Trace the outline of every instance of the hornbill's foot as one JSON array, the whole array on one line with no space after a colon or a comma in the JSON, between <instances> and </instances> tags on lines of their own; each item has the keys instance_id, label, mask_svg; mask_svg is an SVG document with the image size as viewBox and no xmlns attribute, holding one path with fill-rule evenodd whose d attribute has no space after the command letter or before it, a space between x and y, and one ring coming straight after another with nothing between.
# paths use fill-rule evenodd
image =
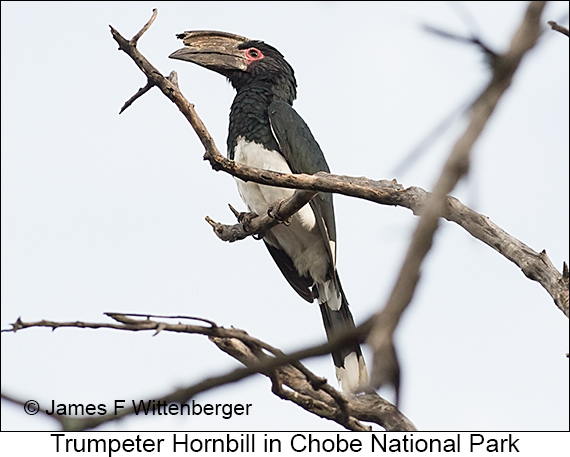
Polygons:
<instances>
[{"instance_id":1,"label":"hornbill's foot","mask_svg":"<svg viewBox=\"0 0 570 457\"><path fill-rule=\"evenodd\" d=\"M287 199L283 198L271 204L268 208L267 212L268 216L287 226L290 225L292 217L289 217L285 219L282 219L279 215L280 210L283 203L283 202Z\"/></svg>"},{"instance_id":2,"label":"hornbill's foot","mask_svg":"<svg viewBox=\"0 0 570 457\"><path fill-rule=\"evenodd\" d=\"M258 216L254 213L250 212L239 212L241 213L237 214L237 218L238 222L242 224L246 227L248 227L251 221L257 217Z\"/></svg>"},{"instance_id":3,"label":"hornbill's foot","mask_svg":"<svg viewBox=\"0 0 570 457\"><path fill-rule=\"evenodd\" d=\"M240 224L242 224L245 231L247 232L251 232L251 228L250 225L251 221L257 217L257 214L250 212L240 212L235 209L230 203L228 206ZM264 238L264 233L259 233L257 234L253 234L252 237L257 240Z\"/></svg>"},{"instance_id":4,"label":"hornbill's foot","mask_svg":"<svg viewBox=\"0 0 570 457\"><path fill-rule=\"evenodd\" d=\"M255 213L249 212L240 212L235 209L231 204L227 204L232 212L238 221L240 223L246 226L257 216Z\"/></svg>"},{"instance_id":5,"label":"hornbill's foot","mask_svg":"<svg viewBox=\"0 0 570 457\"><path fill-rule=\"evenodd\" d=\"M250 212L241 212L236 215L238 222L242 224L244 228L247 232L251 232L252 230L250 225L251 221L257 217L257 214ZM259 240L264 237L264 233L251 234L254 239Z\"/></svg>"},{"instance_id":6,"label":"hornbill's foot","mask_svg":"<svg viewBox=\"0 0 570 457\"><path fill-rule=\"evenodd\" d=\"M242 224L244 228L247 232L251 232L252 230L250 225L251 221L258 217L257 214L250 212L241 212L236 215L238 222ZM255 233L251 235L255 240L261 240L264 236L264 231L259 233Z\"/></svg>"}]
</instances>

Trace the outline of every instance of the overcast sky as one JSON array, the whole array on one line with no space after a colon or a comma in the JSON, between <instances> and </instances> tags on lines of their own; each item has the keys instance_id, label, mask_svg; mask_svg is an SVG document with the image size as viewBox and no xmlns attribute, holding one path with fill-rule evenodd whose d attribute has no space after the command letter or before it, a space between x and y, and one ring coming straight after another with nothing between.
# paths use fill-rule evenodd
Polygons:
<instances>
[{"instance_id":1,"label":"overcast sky","mask_svg":"<svg viewBox=\"0 0 570 457\"><path fill-rule=\"evenodd\" d=\"M266 41L280 50L295 69L299 88L295 106L319 142L334 173L397 181L430 190L466 120L460 119L407 170L394 174L396 167L449 113L484 87L490 75L480 50L425 33L422 23L465 35L474 33L498 53L506 49L527 2L230 2L37 2L2 2L2 329L17 319L106 322L105 311L198 316L241 329L287 352L325 340L318 306L305 303L288 285L261 243L250 238L230 245L219 241L203 218L234 222L226 203L245 210L231 176L214 172L202 159L203 147L178 109L155 88L119 116L120 106L146 83L143 75L110 37L109 24L130 39L158 8L158 19L139 42L139 50L164 74L177 70L181 88L204 121L220 149L225 152L229 107L235 93L219 74L167 57L182 44L174 35L186 30L223 30ZM569 426L568 321L540 285L526 278L516 266L454 224L444 221L422 270L420 286L396 333L402 368L401 411L422 430L567 430ZM453 194L538 252L545 249L557 268L569 259L568 164L568 38L548 30L521 68L475 148L470 173ZM115 399L149 399L240 366L202 336L71 329L32 329L2 336L2 391L25 400L36 399L43 408L55 403L112 404ZM360 323L385 304L418 219L408 210L336 196L338 270L355 319ZM268 379L258 376L195 397L199 403L252 403L251 415L237 418L172 417L132 418L105 426L104 430L209 430L342 430L337 424L313 416L271 394ZM55 422L2 401L2 430L56 430ZM329 356L307 361L307 366L336 385L332 361ZM566 16L569 2L551 2L542 23Z\"/></svg>"}]
</instances>

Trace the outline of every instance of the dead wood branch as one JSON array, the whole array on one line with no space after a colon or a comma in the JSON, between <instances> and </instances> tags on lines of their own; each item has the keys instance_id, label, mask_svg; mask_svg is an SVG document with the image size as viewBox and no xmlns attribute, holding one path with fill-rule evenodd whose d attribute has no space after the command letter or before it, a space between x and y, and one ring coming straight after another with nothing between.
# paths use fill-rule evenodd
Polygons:
<instances>
[{"instance_id":1,"label":"dead wood branch","mask_svg":"<svg viewBox=\"0 0 570 457\"><path fill-rule=\"evenodd\" d=\"M471 107L471 119L465 131L455 144L446 162L432 193L421 212L421 216L413 236L395 285L385 307L374 316L373 326L368 337L367 341L374 351L374 361L371 376L371 385L376 388L386 384L393 385L398 393L400 378L400 370L393 340L393 335L402 315L410 303L420 277L420 268L425 257L431 248L434 235L438 227L439 220L445 213L447 197L461 178L468 171L472 147L479 137L503 94L510 87L513 76L526 53L534 47L540 35L540 18L546 2L530 2L523 21L513 37L510 49L503 55L493 55L491 81ZM476 40L475 44L479 44L485 52L489 52L487 47L483 46L480 40Z\"/></svg>"},{"instance_id":2,"label":"dead wood branch","mask_svg":"<svg viewBox=\"0 0 570 457\"><path fill-rule=\"evenodd\" d=\"M562 266L562 272L558 271L544 250L539 253L505 231L487 217L471 209L454 197L446 196L442 217L459 225L475 238L481 241L518 266L527 278L537 282L549 293L557 307L568 317L569 313L569 298L568 277L563 273L567 267L566 262ZM430 196L428 192L418 187L405 188L394 181L376 181L368 179L333 175L323 173L322 180L316 187L324 191L353 196L382 204L407 208L417 215L421 214ZM267 215L257 216L252 213L252 219L232 225L221 224L208 219L219 239L230 242L243 239L248 236L259 234L277 224L277 220ZM303 194L295 193L281 208L280 217L288 217L303 205ZM308 175L296 175L302 180L313 177ZM344 184L350 180L350 185ZM350 193L346 191L349 186Z\"/></svg>"},{"instance_id":3,"label":"dead wood branch","mask_svg":"<svg viewBox=\"0 0 570 457\"><path fill-rule=\"evenodd\" d=\"M271 379L273 392L281 398L294 402L306 410L320 417L334 421L350 430L366 430L370 428L362 424L362 420L380 425L387 430L413 431L415 427L396 407L380 397L374 392L356 397L346 395L330 386L325 379L318 377L299 362L308 351L302 351L288 355L239 329L221 327L206 319L182 316L176 316L172 318L204 321L209 326L193 325L152 320L149 315L145 320L131 318L134 314L105 313L119 323L59 322L44 320L36 322L24 322L19 319L12 325L12 329L5 329L1 332L13 332L29 328L47 327L54 330L58 328L88 328L93 329L106 328L130 331L163 331L205 335L222 350L244 364L246 368L240 368L221 376L207 378L196 384L178 389L156 400L160 402L173 403L185 403L198 394L216 387L240 380L260 372ZM134 407L119 410L117 414L76 418L55 415L51 416L60 423L62 429L78 431L95 428L105 423L120 419L135 413ZM2 398L23 406L23 402L3 393ZM320 350L321 355L330 352Z\"/></svg>"}]
</instances>

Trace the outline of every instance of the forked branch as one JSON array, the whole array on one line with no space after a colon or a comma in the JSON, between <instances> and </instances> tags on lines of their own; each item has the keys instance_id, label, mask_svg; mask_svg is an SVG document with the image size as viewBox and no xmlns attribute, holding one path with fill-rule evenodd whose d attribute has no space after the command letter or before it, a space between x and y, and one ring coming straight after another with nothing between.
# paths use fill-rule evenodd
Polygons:
<instances>
[{"instance_id":1,"label":"forked branch","mask_svg":"<svg viewBox=\"0 0 570 457\"><path fill-rule=\"evenodd\" d=\"M177 389L155 400L168 403L186 403L199 393L261 373L271 379L273 392L282 398L293 402L315 415L336 422L350 430L370 430L361 421L375 423L389 430L412 431L416 428L396 407L373 392L358 397L345 395L335 389L324 379L317 376L298 361L311 354L306 350L286 355L281 351L239 329L221 327L206 319L187 316L175 316L168 318L203 322L207 325L186 324L181 322L173 323L155 319L157 316L136 314L106 313L116 323L62 322L48 321L24 322L19 319L9 328L1 332L15 332L25 329L43 327L54 329L65 328L99 329L103 328L127 331L140 331L169 332L205 335L219 348L245 365L224 375L207 378L195 384ZM120 409L116 414L75 418L66 416L52 415L64 430L75 431L91 429L106 423L120 419L135 413L134 407ZM24 402L4 393L3 398L23 406ZM323 350L314 352L327 353L329 348ZM159 316L164 319L169 316Z\"/></svg>"}]
</instances>

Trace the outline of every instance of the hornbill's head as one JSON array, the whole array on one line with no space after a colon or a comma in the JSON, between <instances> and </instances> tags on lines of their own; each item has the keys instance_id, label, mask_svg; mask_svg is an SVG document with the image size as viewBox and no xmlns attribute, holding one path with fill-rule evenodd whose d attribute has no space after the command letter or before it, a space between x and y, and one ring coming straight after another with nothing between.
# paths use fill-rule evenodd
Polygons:
<instances>
[{"instance_id":1,"label":"hornbill's head","mask_svg":"<svg viewBox=\"0 0 570 457\"><path fill-rule=\"evenodd\" d=\"M176 36L183 40L185 47L174 52L168 57L194 63L226 76L237 91L250 87L261 85L269 86L284 100L291 104L296 97L296 83L293 69L278 50L262 41L252 40L245 37L225 32L213 31L188 31Z\"/></svg>"}]
</instances>

